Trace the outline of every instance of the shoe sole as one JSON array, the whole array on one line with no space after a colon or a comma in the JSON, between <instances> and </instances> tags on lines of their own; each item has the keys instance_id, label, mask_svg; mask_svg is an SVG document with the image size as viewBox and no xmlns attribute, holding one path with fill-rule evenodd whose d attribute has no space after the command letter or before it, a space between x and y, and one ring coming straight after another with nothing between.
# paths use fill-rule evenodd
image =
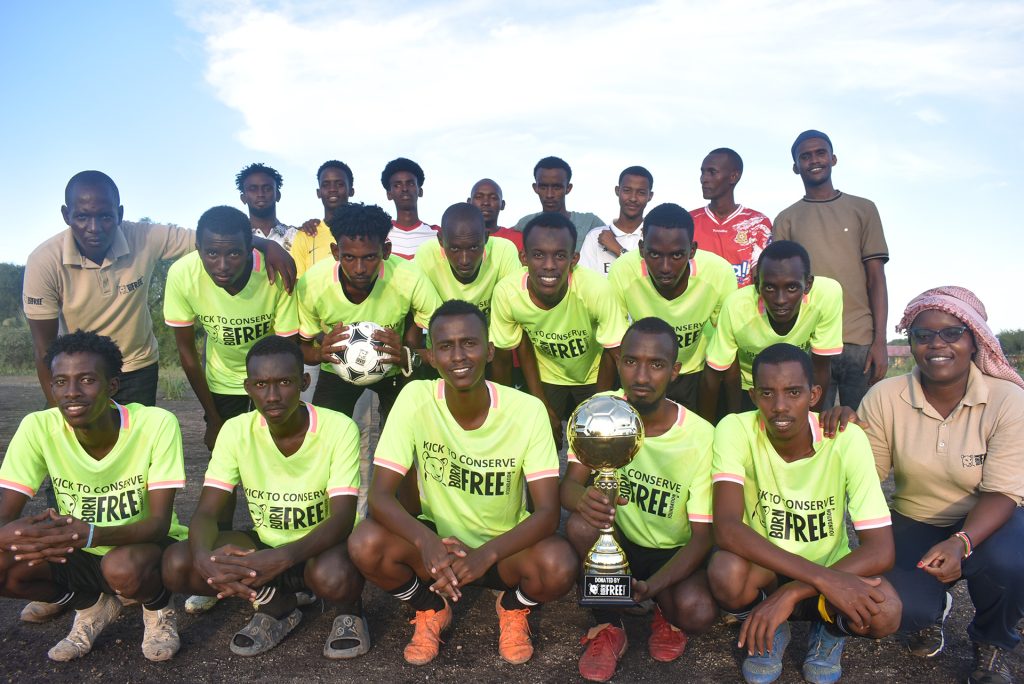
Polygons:
<instances>
[{"instance_id":1,"label":"shoe sole","mask_svg":"<svg viewBox=\"0 0 1024 684\"><path fill-rule=\"evenodd\" d=\"M951 611L953 602L953 598L951 593L947 591L945 594L945 603L943 612L939 623L940 627L939 634L939 644L935 649L927 653L916 653L911 649L907 649L916 657L930 659L939 655L944 649L944 623Z\"/></svg>"}]
</instances>

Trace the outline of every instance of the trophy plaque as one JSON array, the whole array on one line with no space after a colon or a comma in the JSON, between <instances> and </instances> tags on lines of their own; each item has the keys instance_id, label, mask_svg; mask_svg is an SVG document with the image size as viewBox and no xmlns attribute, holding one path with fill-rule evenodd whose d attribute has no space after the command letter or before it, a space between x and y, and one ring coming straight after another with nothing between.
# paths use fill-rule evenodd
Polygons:
<instances>
[{"instance_id":1,"label":"trophy plaque","mask_svg":"<svg viewBox=\"0 0 1024 684\"><path fill-rule=\"evenodd\" d=\"M619 480L615 470L630 463L641 447L645 434L640 414L624 398L608 395L594 396L578 406L569 419L567 428L569 447L579 462L596 471L594 486L603 492L614 505L619 495ZM584 560L584 574L579 605L586 606L626 607L634 604L628 561L624 552L614 537L612 526L601 530L598 538Z\"/></svg>"}]
</instances>

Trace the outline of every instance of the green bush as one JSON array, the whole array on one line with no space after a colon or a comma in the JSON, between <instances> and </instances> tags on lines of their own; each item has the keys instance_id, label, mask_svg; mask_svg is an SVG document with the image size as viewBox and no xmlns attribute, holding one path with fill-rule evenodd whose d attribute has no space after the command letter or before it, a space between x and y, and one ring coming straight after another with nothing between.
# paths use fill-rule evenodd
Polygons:
<instances>
[{"instance_id":1,"label":"green bush","mask_svg":"<svg viewBox=\"0 0 1024 684\"><path fill-rule=\"evenodd\" d=\"M31 334L27 327L0 326L0 374L10 375L15 374L31 374L35 372L34 357Z\"/></svg>"}]
</instances>

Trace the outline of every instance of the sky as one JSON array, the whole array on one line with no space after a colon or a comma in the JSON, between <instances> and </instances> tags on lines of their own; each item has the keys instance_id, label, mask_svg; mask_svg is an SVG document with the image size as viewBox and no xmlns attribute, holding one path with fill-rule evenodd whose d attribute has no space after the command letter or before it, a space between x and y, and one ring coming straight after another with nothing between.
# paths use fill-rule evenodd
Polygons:
<instances>
[{"instance_id":1,"label":"sky","mask_svg":"<svg viewBox=\"0 0 1024 684\"><path fill-rule=\"evenodd\" d=\"M889 338L906 302L926 288L948 284L967 286L985 301L994 330L1024 328L1024 310L1010 287L1012 253L1019 221L1004 201L1023 191L1024 3L838 0L612 2L600 0L494 2L459 0L410 3L179 0L146 2L99 0L88 3L0 3L0 129L7 134L0 150L10 208L0 228L0 261L23 263L34 246L64 228L59 211L68 177L91 167L110 174L119 185L126 219L150 218L192 227L205 209L223 203L241 207L233 177L244 165L261 160L284 175L278 218L294 225L323 214L315 195L317 167L326 159L342 159L354 169L355 200L380 204L393 213L378 179L386 161L402 155L419 161L426 173L420 217L436 224L447 205L465 200L474 181L489 175L503 186L507 206L502 225L540 208L530 187L533 164L543 156L560 155L574 168L568 208L614 219L619 211L613 189L621 169L639 163L655 175L653 205L670 200L690 209L703 205L698 179L701 160L713 147L728 146L742 154L745 168L736 199L772 217L804 194L788 150L798 132L812 127L829 133L839 162L832 174L837 189L875 201L889 241Z\"/></svg>"}]
</instances>

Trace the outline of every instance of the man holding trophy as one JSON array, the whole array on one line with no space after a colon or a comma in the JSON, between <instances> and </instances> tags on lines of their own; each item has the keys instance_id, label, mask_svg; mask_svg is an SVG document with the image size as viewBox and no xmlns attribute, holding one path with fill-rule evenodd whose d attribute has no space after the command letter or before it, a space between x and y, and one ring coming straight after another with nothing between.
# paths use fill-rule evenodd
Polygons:
<instances>
[{"instance_id":1,"label":"man holding trophy","mask_svg":"<svg viewBox=\"0 0 1024 684\"><path fill-rule=\"evenodd\" d=\"M638 319L628 330L622 341L618 369L623 391L600 394L580 405L569 424L569 468L560 489L562 505L572 513L566 525L568 537L583 560L584 576L581 604L592 608L596 625L586 635L587 648L578 665L581 676L592 681L609 681L626 649L626 636L621 620L620 608L651 598L657 603L648 646L652 658L666 663L681 656L689 635L709 629L720 614L708 587L704 564L711 547L711 470L713 429L704 419L665 397L669 386L680 372L674 329L659 318ZM619 495L614 502L602 487L603 472L589 488L587 484L594 469L606 471L613 462L618 467ZM627 598L603 587L615 587L621 575L632 575ZM621 561L614 563L615 550L621 554ZM603 537L605 531L615 534L612 540Z\"/></svg>"}]
</instances>

